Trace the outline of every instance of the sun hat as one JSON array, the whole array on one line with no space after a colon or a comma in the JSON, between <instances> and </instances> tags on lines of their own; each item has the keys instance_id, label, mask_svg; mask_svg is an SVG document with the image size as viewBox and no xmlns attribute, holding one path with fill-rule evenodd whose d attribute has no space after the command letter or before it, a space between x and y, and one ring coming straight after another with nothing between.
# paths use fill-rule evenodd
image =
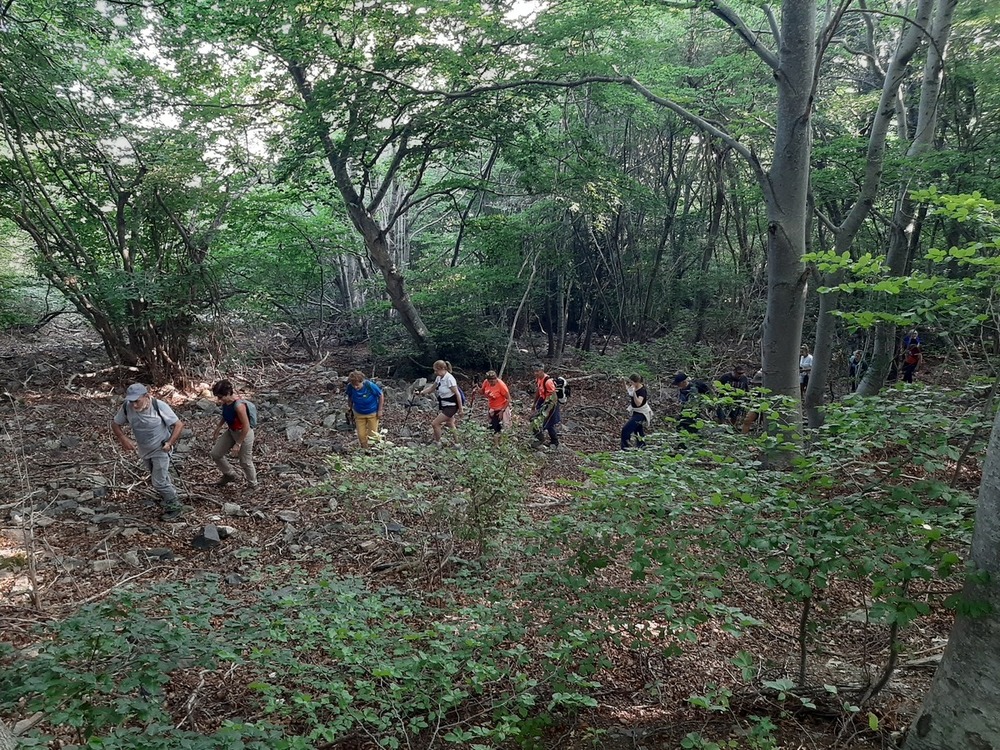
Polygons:
<instances>
[{"instance_id":1,"label":"sun hat","mask_svg":"<svg viewBox=\"0 0 1000 750\"><path fill-rule=\"evenodd\" d=\"M687 374L683 372L677 372L673 378L673 385L679 385L688 380Z\"/></svg>"},{"instance_id":2,"label":"sun hat","mask_svg":"<svg viewBox=\"0 0 1000 750\"><path fill-rule=\"evenodd\" d=\"M133 402L147 395L148 391L147 387L140 383L134 383L129 385L125 392L125 400L128 402Z\"/></svg>"}]
</instances>

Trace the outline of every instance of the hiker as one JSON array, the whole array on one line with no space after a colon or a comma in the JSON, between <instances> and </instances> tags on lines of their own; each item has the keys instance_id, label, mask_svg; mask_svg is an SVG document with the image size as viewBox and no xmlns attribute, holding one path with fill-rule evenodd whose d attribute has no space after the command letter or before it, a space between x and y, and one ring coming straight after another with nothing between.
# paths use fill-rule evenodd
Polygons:
<instances>
[{"instance_id":1,"label":"hiker","mask_svg":"<svg viewBox=\"0 0 1000 750\"><path fill-rule=\"evenodd\" d=\"M538 447L544 444L544 434L547 433L552 448L558 448L559 440L556 427L561 421L560 407L555 382L545 371L544 366L540 363L534 363L533 368L535 380L535 396L531 424L535 439L534 447Z\"/></svg>"},{"instance_id":2,"label":"hiker","mask_svg":"<svg viewBox=\"0 0 1000 750\"><path fill-rule=\"evenodd\" d=\"M629 410L631 416L621 430L621 450L630 450L632 436L636 435L636 448L645 448L645 427L650 424L653 416L648 401L648 391L641 376L637 374L631 374L628 379L626 389L630 399Z\"/></svg>"},{"instance_id":3,"label":"hiker","mask_svg":"<svg viewBox=\"0 0 1000 750\"><path fill-rule=\"evenodd\" d=\"M127 452L135 451L151 476L153 488L160 497L163 511L161 518L165 521L175 520L181 517L185 510L179 501L177 492L169 474L171 452L179 439L184 425L168 404L151 396L146 386L139 383L132 383L126 390L123 406L115 413L111 423L112 432L120 445ZM131 427L132 439L127 436L122 428L127 425Z\"/></svg>"},{"instance_id":4,"label":"hiker","mask_svg":"<svg viewBox=\"0 0 1000 750\"><path fill-rule=\"evenodd\" d=\"M908 351L912 345L922 346L922 341L918 329L914 328L907 332L903 338L903 352Z\"/></svg>"},{"instance_id":5,"label":"hiker","mask_svg":"<svg viewBox=\"0 0 1000 750\"><path fill-rule=\"evenodd\" d=\"M863 353L860 349L854 351L848 361L848 374L851 390L856 391L867 369L867 364L863 358Z\"/></svg>"},{"instance_id":6,"label":"hiker","mask_svg":"<svg viewBox=\"0 0 1000 750\"><path fill-rule=\"evenodd\" d=\"M256 470L253 461L253 448L255 440L255 434L246 402L235 394L233 384L227 380L219 380L212 387L212 393L222 406L222 414L213 434L213 447L210 454L223 475L214 486L221 488L238 479L228 459L228 454L235 449L241 467L249 489L257 489Z\"/></svg>"},{"instance_id":7,"label":"hiker","mask_svg":"<svg viewBox=\"0 0 1000 750\"><path fill-rule=\"evenodd\" d=\"M444 425L456 429L456 419L463 414L463 399L456 380L452 373L452 367L450 363L444 360L437 360L432 364L436 379L420 391L420 395L425 395L435 391L440 411L432 422L432 427L435 444L440 445Z\"/></svg>"},{"instance_id":8,"label":"hiker","mask_svg":"<svg viewBox=\"0 0 1000 750\"><path fill-rule=\"evenodd\" d=\"M909 345L903 356L902 370L903 376L903 381L907 383L913 383L914 374L923 360L921 347L919 343L919 337L914 342Z\"/></svg>"},{"instance_id":9,"label":"hiker","mask_svg":"<svg viewBox=\"0 0 1000 750\"><path fill-rule=\"evenodd\" d=\"M751 408L745 413L742 424L742 432L744 435L749 434L753 426L760 419L760 409L759 402L760 396L758 395L753 401ZM759 368L750 381L751 393L760 389L763 383L763 370Z\"/></svg>"},{"instance_id":10,"label":"hiker","mask_svg":"<svg viewBox=\"0 0 1000 750\"><path fill-rule=\"evenodd\" d=\"M487 397L488 407L489 429L495 433L495 440L498 441L503 428L509 426L511 422L511 401L508 387L495 371L489 370L486 374L480 390Z\"/></svg>"},{"instance_id":11,"label":"hiker","mask_svg":"<svg viewBox=\"0 0 1000 750\"><path fill-rule=\"evenodd\" d=\"M369 438L373 437L378 441L379 429L379 421L382 415L384 406L384 394L381 388L374 382L365 378L364 374L357 369L349 373L346 389L347 403L348 410L353 413L355 429L361 448L365 450L369 450Z\"/></svg>"},{"instance_id":12,"label":"hiker","mask_svg":"<svg viewBox=\"0 0 1000 750\"><path fill-rule=\"evenodd\" d=\"M750 392L750 379L745 373L745 369L740 365L734 365L731 371L724 374L715 381L722 386L739 391ZM720 423L728 422L735 426L741 419L746 409L738 405L725 405L719 404L716 411L717 418ZM740 394L730 394L734 401Z\"/></svg>"},{"instance_id":13,"label":"hiker","mask_svg":"<svg viewBox=\"0 0 1000 750\"><path fill-rule=\"evenodd\" d=\"M701 380L693 380L685 373L680 371L675 374L672 382L674 386L678 388L678 399L682 407L682 415L678 421L678 430L686 432L692 432L696 431L697 416L691 411L683 411L684 405L694 402L697 396L712 393L712 388Z\"/></svg>"},{"instance_id":14,"label":"hiker","mask_svg":"<svg viewBox=\"0 0 1000 750\"><path fill-rule=\"evenodd\" d=\"M800 361L799 365L800 381L800 395L804 394L807 388L813 364L813 358L807 345L800 346Z\"/></svg>"}]
</instances>

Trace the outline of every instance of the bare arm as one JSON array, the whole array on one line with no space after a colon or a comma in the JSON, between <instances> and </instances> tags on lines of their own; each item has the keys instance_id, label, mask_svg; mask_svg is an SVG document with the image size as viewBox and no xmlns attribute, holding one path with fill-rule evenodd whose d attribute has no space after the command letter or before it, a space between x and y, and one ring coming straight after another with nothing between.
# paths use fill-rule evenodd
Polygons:
<instances>
[{"instance_id":1,"label":"bare arm","mask_svg":"<svg viewBox=\"0 0 1000 750\"><path fill-rule=\"evenodd\" d=\"M130 452L136 450L136 445L125 433L123 427L112 421L111 426L112 431L117 441L126 452Z\"/></svg>"},{"instance_id":2,"label":"bare arm","mask_svg":"<svg viewBox=\"0 0 1000 750\"><path fill-rule=\"evenodd\" d=\"M235 410L242 426L238 440L234 444L234 449L239 450L244 440L251 430L249 418L246 407L244 403L238 402L235 406Z\"/></svg>"},{"instance_id":3,"label":"bare arm","mask_svg":"<svg viewBox=\"0 0 1000 750\"><path fill-rule=\"evenodd\" d=\"M183 421L179 420L172 426L171 435L165 443L163 447L163 451L170 451L179 439L184 427Z\"/></svg>"}]
</instances>

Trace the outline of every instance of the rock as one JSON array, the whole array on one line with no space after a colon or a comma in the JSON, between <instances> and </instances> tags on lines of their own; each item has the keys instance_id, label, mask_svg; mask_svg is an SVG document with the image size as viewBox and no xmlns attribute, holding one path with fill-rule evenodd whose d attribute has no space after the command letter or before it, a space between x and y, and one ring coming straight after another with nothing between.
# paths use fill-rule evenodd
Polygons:
<instances>
[{"instance_id":1,"label":"rock","mask_svg":"<svg viewBox=\"0 0 1000 750\"><path fill-rule=\"evenodd\" d=\"M217 528L220 539L225 539L236 534L237 530L236 528L229 526L218 526Z\"/></svg>"},{"instance_id":2,"label":"rock","mask_svg":"<svg viewBox=\"0 0 1000 750\"><path fill-rule=\"evenodd\" d=\"M249 513L242 508L239 504L227 502L223 504L222 511L223 515L234 517L248 517Z\"/></svg>"},{"instance_id":3,"label":"rock","mask_svg":"<svg viewBox=\"0 0 1000 750\"><path fill-rule=\"evenodd\" d=\"M123 558L126 564L134 568L139 568L143 566L142 562L140 560L138 552L135 550L130 550L123 555Z\"/></svg>"},{"instance_id":4,"label":"rock","mask_svg":"<svg viewBox=\"0 0 1000 750\"><path fill-rule=\"evenodd\" d=\"M287 550L293 554L297 554L303 552L303 546L296 544L290 544Z\"/></svg>"},{"instance_id":5,"label":"rock","mask_svg":"<svg viewBox=\"0 0 1000 750\"><path fill-rule=\"evenodd\" d=\"M196 402L197 408L201 411L209 414L215 411L219 408L217 403L213 400L207 399L201 399Z\"/></svg>"},{"instance_id":6,"label":"rock","mask_svg":"<svg viewBox=\"0 0 1000 750\"><path fill-rule=\"evenodd\" d=\"M317 531L311 530L302 533L298 540L305 544L314 545L322 541L323 535Z\"/></svg>"},{"instance_id":7,"label":"rock","mask_svg":"<svg viewBox=\"0 0 1000 750\"><path fill-rule=\"evenodd\" d=\"M330 429L336 428L337 426L342 420L340 416L336 414L332 414L323 419L323 427Z\"/></svg>"},{"instance_id":8,"label":"rock","mask_svg":"<svg viewBox=\"0 0 1000 750\"><path fill-rule=\"evenodd\" d=\"M53 516L58 516L64 513L76 510L80 505L76 499L65 499L61 500L57 500L52 506L49 512Z\"/></svg>"},{"instance_id":9,"label":"rock","mask_svg":"<svg viewBox=\"0 0 1000 750\"><path fill-rule=\"evenodd\" d=\"M404 526L396 522L392 521L385 525L385 529L388 534L393 534L398 535L403 533L405 529Z\"/></svg>"},{"instance_id":10,"label":"rock","mask_svg":"<svg viewBox=\"0 0 1000 750\"><path fill-rule=\"evenodd\" d=\"M328 508L330 511L334 511L338 510L339 506L339 501L335 498L331 498L328 502Z\"/></svg>"},{"instance_id":11,"label":"rock","mask_svg":"<svg viewBox=\"0 0 1000 750\"><path fill-rule=\"evenodd\" d=\"M75 513L80 516L89 517L95 515L95 510L89 507L85 506L79 506L75 509Z\"/></svg>"},{"instance_id":12,"label":"rock","mask_svg":"<svg viewBox=\"0 0 1000 750\"><path fill-rule=\"evenodd\" d=\"M103 486L95 487L92 491L92 498L98 499L106 497L107 493L107 488Z\"/></svg>"},{"instance_id":13,"label":"rock","mask_svg":"<svg viewBox=\"0 0 1000 750\"><path fill-rule=\"evenodd\" d=\"M56 519L45 515L32 515L30 522L37 527L46 527L56 523Z\"/></svg>"},{"instance_id":14,"label":"rock","mask_svg":"<svg viewBox=\"0 0 1000 750\"><path fill-rule=\"evenodd\" d=\"M138 527L127 527L121 530L121 535L125 537L130 537L134 536L138 534L140 530Z\"/></svg>"},{"instance_id":15,"label":"rock","mask_svg":"<svg viewBox=\"0 0 1000 750\"><path fill-rule=\"evenodd\" d=\"M366 541L359 543L359 547L362 551L367 552L373 551L379 547L380 543L376 540L366 540Z\"/></svg>"},{"instance_id":16,"label":"rock","mask_svg":"<svg viewBox=\"0 0 1000 750\"><path fill-rule=\"evenodd\" d=\"M117 567L117 561L110 559L100 559L92 561L92 567L95 572L107 572L112 570Z\"/></svg>"},{"instance_id":17,"label":"rock","mask_svg":"<svg viewBox=\"0 0 1000 750\"><path fill-rule=\"evenodd\" d=\"M283 540L286 544L290 543L294 540L298 533L298 531L296 527L290 523L287 523L284 528L283 535Z\"/></svg>"},{"instance_id":18,"label":"rock","mask_svg":"<svg viewBox=\"0 0 1000 750\"><path fill-rule=\"evenodd\" d=\"M290 510L279 510L276 516L281 520L288 523L294 523L300 521L301 515L298 511Z\"/></svg>"},{"instance_id":19,"label":"rock","mask_svg":"<svg viewBox=\"0 0 1000 750\"><path fill-rule=\"evenodd\" d=\"M59 489L56 495L56 500L77 499L82 494L79 490L72 488L64 488Z\"/></svg>"},{"instance_id":20,"label":"rock","mask_svg":"<svg viewBox=\"0 0 1000 750\"><path fill-rule=\"evenodd\" d=\"M74 557L58 556L53 559L53 563L58 567L68 572L84 567L87 563L85 561Z\"/></svg>"},{"instance_id":21,"label":"rock","mask_svg":"<svg viewBox=\"0 0 1000 750\"><path fill-rule=\"evenodd\" d=\"M236 573L231 573L224 576L224 581L226 584L234 586L239 585L245 582L245 579L240 575Z\"/></svg>"},{"instance_id":22,"label":"rock","mask_svg":"<svg viewBox=\"0 0 1000 750\"><path fill-rule=\"evenodd\" d=\"M81 439L78 437L70 435L64 435L60 440L60 447L63 449L70 449L75 448L80 445Z\"/></svg>"},{"instance_id":23,"label":"rock","mask_svg":"<svg viewBox=\"0 0 1000 750\"><path fill-rule=\"evenodd\" d=\"M98 525L107 524L118 524L123 520L121 515L117 513L106 513L102 514L95 514L90 520L90 522Z\"/></svg>"},{"instance_id":24,"label":"rock","mask_svg":"<svg viewBox=\"0 0 1000 750\"><path fill-rule=\"evenodd\" d=\"M286 427L286 437L289 442L301 442L306 434L306 429L303 425L293 424Z\"/></svg>"},{"instance_id":25,"label":"rock","mask_svg":"<svg viewBox=\"0 0 1000 750\"><path fill-rule=\"evenodd\" d=\"M194 537L192 544L195 548L204 550L213 548L218 546L221 541L219 531L216 526L210 524L204 526L199 534Z\"/></svg>"},{"instance_id":26,"label":"rock","mask_svg":"<svg viewBox=\"0 0 1000 750\"><path fill-rule=\"evenodd\" d=\"M144 551L144 555L148 558L155 561L166 561L174 559L174 554L172 550L168 548L152 548Z\"/></svg>"}]
</instances>

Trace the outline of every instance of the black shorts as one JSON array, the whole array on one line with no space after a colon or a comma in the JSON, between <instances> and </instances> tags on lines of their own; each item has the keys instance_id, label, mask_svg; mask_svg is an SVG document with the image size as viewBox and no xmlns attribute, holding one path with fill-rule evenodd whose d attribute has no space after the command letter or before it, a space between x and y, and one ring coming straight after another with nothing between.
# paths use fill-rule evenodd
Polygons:
<instances>
[{"instance_id":1,"label":"black shorts","mask_svg":"<svg viewBox=\"0 0 1000 750\"><path fill-rule=\"evenodd\" d=\"M458 412L458 404L452 405L442 404L440 407L441 413L450 419L454 417Z\"/></svg>"}]
</instances>

